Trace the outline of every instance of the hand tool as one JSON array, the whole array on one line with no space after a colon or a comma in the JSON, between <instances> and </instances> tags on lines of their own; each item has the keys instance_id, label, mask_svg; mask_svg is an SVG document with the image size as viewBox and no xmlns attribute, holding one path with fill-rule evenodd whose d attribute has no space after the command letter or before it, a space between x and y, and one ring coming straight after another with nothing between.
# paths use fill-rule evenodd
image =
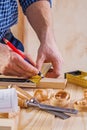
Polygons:
<instances>
[{"instance_id":1,"label":"hand tool","mask_svg":"<svg viewBox=\"0 0 87 130\"><path fill-rule=\"evenodd\" d=\"M68 72L65 73L65 77L67 80L67 82L74 83L75 84L86 88L87 86L87 72L82 71L78 70L74 71Z\"/></svg>"},{"instance_id":2,"label":"hand tool","mask_svg":"<svg viewBox=\"0 0 87 130\"><path fill-rule=\"evenodd\" d=\"M49 112L49 110L58 112L56 111L60 112L63 112L73 114L77 114L78 112L79 111L75 109L65 108L57 107L49 105L46 105L38 102L35 98L31 98L31 99L26 101L25 104L26 107L33 106L37 107L43 110L48 110Z\"/></svg>"},{"instance_id":3,"label":"hand tool","mask_svg":"<svg viewBox=\"0 0 87 130\"><path fill-rule=\"evenodd\" d=\"M46 112L47 112L55 116L56 117L58 117L64 120L70 118L68 117L72 117L71 116L63 112L50 110L46 109L48 110L45 109L41 109L44 110ZM19 96L18 94L18 103L21 108L28 108L32 106L33 105L29 104L27 105L26 103L28 100L21 99L22 96ZM33 107L36 107L34 104ZM24 96L24 98L25 98L25 97Z\"/></svg>"},{"instance_id":4,"label":"hand tool","mask_svg":"<svg viewBox=\"0 0 87 130\"><path fill-rule=\"evenodd\" d=\"M24 108L28 108L32 106L32 107L36 107L40 108L40 109L48 112L52 114L61 118L62 119L66 119L70 117L70 115L68 115L65 113L76 114L78 113L78 111L74 109L64 108L57 107L49 105L47 105L40 103L34 98L32 98L32 96L28 93L22 89L18 87L15 85L11 86L13 85L9 85L8 88L15 88L17 92L18 98L18 102L20 107Z\"/></svg>"}]
</instances>

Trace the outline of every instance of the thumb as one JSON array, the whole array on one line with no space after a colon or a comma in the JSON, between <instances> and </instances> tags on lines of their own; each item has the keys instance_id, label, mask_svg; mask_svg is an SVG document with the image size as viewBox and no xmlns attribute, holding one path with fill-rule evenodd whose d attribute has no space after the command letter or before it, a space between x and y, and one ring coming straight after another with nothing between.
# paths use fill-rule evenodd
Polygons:
<instances>
[{"instance_id":1,"label":"thumb","mask_svg":"<svg viewBox=\"0 0 87 130\"><path fill-rule=\"evenodd\" d=\"M43 57L37 57L36 64L37 69L40 70L41 70L43 64L45 60Z\"/></svg>"}]
</instances>

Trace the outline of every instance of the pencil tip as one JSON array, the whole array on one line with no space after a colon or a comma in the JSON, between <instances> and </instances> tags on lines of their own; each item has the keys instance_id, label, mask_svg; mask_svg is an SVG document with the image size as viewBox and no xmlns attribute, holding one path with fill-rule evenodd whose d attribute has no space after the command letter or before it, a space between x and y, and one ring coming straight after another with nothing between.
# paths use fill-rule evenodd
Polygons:
<instances>
[{"instance_id":1,"label":"pencil tip","mask_svg":"<svg viewBox=\"0 0 87 130\"><path fill-rule=\"evenodd\" d=\"M44 78L44 75L39 71L38 75L42 77L40 78Z\"/></svg>"}]
</instances>

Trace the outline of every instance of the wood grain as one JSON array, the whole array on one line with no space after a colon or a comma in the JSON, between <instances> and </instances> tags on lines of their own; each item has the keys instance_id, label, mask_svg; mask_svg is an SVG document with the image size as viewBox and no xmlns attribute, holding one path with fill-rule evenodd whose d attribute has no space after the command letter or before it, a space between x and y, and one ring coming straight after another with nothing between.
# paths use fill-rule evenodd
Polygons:
<instances>
[{"instance_id":1,"label":"wood grain","mask_svg":"<svg viewBox=\"0 0 87 130\"><path fill-rule=\"evenodd\" d=\"M87 113L83 112L79 112L77 115L71 115L71 118L70 118L66 120L62 120L58 118L56 118L52 115L43 111L39 110L35 108L31 108L24 110L23 108L21 111L21 117L19 130L87 130ZM72 106L72 103L78 99L82 98L83 94L83 88L75 86L76 85L68 84L65 90L67 90L70 94L71 98L71 102L70 107Z\"/></svg>"},{"instance_id":2,"label":"wood grain","mask_svg":"<svg viewBox=\"0 0 87 130\"><path fill-rule=\"evenodd\" d=\"M66 86L67 80L63 78L45 78L41 79L39 83L37 85L38 88L57 88L64 89Z\"/></svg>"},{"instance_id":3,"label":"wood grain","mask_svg":"<svg viewBox=\"0 0 87 130\"><path fill-rule=\"evenodd\" d=\"M19 114L16 114L16 115L10 118L3 118L5 117L1 118L0 119L0 130L18 130L19 118Z\"/></svg>"}]
</instances>

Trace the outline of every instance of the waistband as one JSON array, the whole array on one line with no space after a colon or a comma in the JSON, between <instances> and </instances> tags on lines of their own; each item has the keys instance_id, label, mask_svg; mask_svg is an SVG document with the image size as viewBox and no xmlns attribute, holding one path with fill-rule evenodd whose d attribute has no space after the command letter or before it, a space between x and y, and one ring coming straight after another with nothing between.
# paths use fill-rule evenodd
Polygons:
<instances>
[{"instance_id":1,"label":"waistband","mask_svg":"<svg viewBox=\"0 0 87 130\"><path fill-rule=\"evenodd\" d=\"M10 30L8 30L5 35L1 40L0 38L0 42L4 44L3 38L5 38L9 40L10 41L12 37L12 34Z\"/></svg>"},{"instance_id":2,"label":"waistband","mask_svg":"<svg viewBox=\"0 0 87 130\"><path fill-rule=\"evenodd\" d=\"M3 38L5 38L11 42L16 48L22 51L24 51L24 48L22 43L20 42L22 41L20 41L16 38L14 36L9 29L8 33L7 31L5 35L0 41L1 44L5 44L3 40Z\"/></svg>"}]
</instances>

